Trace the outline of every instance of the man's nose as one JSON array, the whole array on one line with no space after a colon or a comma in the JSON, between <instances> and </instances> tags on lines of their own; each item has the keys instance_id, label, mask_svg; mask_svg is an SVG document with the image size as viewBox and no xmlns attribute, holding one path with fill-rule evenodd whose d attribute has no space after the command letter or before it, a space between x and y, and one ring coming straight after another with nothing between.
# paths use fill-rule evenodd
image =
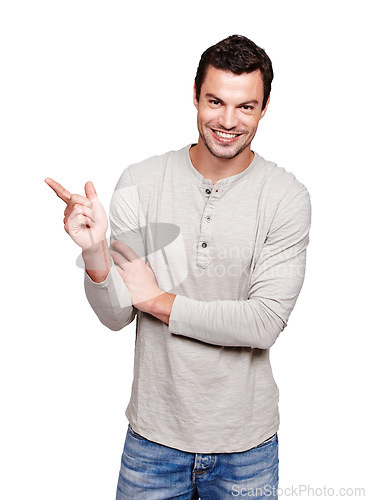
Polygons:
<instances>
[{"instance_id":1,"label":"man's nose","mask_svg":"<svg viewBox=\"0 0 366 500\"><path fill-rule=\"evenodd\" d=\"M220 115L220 121L219 121L221 126L226 129L229 130L236 127L238 123L238 119L236 109L227 106L222 108L222 111Z\"/></svg>"}]
</instances>

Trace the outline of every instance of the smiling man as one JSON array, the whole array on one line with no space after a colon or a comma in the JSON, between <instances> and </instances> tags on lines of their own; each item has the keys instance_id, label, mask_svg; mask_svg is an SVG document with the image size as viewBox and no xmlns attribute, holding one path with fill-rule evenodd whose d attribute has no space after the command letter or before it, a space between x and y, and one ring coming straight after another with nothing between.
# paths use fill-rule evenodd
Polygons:
<instances>
[{"instance_id":1,"label":"smiling man","mask_svg":"<svg viewBox=\"0 0 366 500\"><path fill-rule=\"evenodd\" d=\"M269 350L285 327L303 283L310 224L310 202L308 190L292 174L251 150L251 144L269 103L273 75L271 62L264 50L243 36L234 35L207 49L201 57L194 84L194 104L197 109L198 142L128 167L122 174L113 196L110 209L111 248L106 244L107 218L91 182L85 185L85 196L73 195L52 179L45 180L65 202L65 229L82 249L85 263L85 287L88 300L102 323L112 330L122 329L137 316L134 377L130 401L126 411L128 425L117 490L117 500L142 498L221 499L247 494L252 498L277 498L278 474L278 390L271 371Z\"/></svg>"}]
</instances>

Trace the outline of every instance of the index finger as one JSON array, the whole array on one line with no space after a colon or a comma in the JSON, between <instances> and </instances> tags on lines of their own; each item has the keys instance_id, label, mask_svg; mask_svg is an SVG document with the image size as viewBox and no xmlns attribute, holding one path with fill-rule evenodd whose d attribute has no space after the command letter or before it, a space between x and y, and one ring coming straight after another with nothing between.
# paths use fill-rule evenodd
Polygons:
<instances>
[{"instance_id":1,"label":"index finger","mask_svg":"<svg viewBox=\"0 0 366 500\"><path fill-rule=\"evenodd\" d=\"M54 180L50 178L46 178L45 181L54 191L58 197L60 197L67 204L71 197L71 193L67 190L60 184Z\"/></svg>"}]
</instances>

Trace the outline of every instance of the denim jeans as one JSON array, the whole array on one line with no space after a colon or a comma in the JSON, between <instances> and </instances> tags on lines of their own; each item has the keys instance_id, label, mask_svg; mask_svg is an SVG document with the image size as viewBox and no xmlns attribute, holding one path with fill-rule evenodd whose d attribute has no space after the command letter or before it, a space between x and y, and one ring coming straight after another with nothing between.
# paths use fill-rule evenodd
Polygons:
<instances>
[{"instance_id":1,"label":"denim jeans","mask_svg":"<svg viewBox=\"0 0 366 500\"><path fill-rule=\"evenodd\" d=\"M203 454L186 452L158 444L148 440L138 434L128 425L117 489L116 500L166 500L170 499L183 500L219 500L240 498L255 499L277 499L278 479L278 438L277 433L252 449L243 452L233 453Z\"/></svg>"}]
</instances>

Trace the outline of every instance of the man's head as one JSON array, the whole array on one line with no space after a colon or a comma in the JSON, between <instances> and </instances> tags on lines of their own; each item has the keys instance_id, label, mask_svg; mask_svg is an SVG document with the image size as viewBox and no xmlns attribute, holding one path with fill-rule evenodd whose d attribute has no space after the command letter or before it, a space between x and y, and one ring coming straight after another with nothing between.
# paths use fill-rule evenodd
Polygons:
<instances>
[{"instance_id":1,"label":"man's head","mask_svg":"<svg viewBox=\"0 0 366 500\"><path fill-rule=\"evenodd\" d=\"M273 71L271 61L263 49L247 38L240 35L232 35L210 47L202 54L197 71L195 79L196 100L199 101L202 84L210 66L225 71L229 71L236 75L240 75L244 73L251 73L259 69L262 77L264 94L262 105L262 110L266 106L271 90L271 83L273 79Z\"/></svg>"},{"instance_id":2,"label":"man's head","mask_svg":"<svg viewBox=\"0 0 366 500\"><path fill-rule=\"evenodd\" d=\"M271 83L273 76L271 61L262 49L243 36L234 35L209 48L203 53L198 68L194 88L194 104L198 112L197 117L197 124L200 137L198 143L198 151L204 153L208 151L214 157L227 160L236 158L241 161L245 158L249 160L251 153L251 143L256 133L259 122L266 112L270 98Z\"/></svg>"}]
</instances>

